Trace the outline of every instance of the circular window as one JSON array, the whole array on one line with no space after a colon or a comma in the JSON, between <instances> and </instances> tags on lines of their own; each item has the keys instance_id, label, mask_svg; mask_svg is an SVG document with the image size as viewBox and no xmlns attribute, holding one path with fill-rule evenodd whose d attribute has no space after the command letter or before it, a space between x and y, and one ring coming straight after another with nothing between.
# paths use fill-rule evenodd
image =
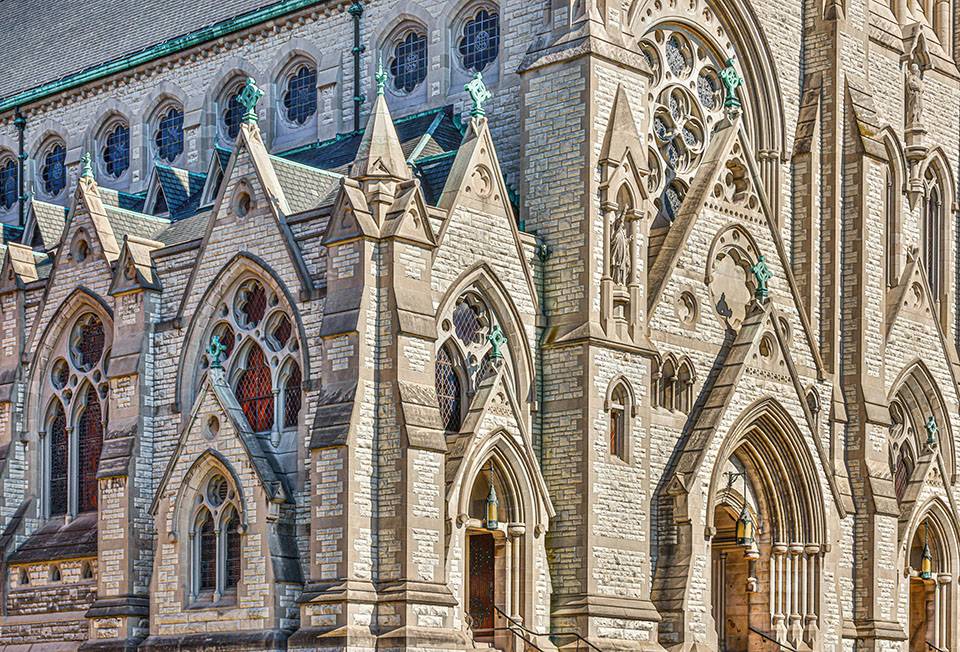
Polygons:
<instances>
[{"instance_id":1,"label":"circular window","mask_svg":"<svg viewBox=\"0 0 960 652\"><path fill-rule=\"evenodd\" d=\"M228 485L225 478L221 475L216 475L209 481L206 494L207 500L214 507L220 506L227 498L229 492Z\"/></svg>"},{"instance_id":2,"label":"circular window","mask_svg":"<svg viewBox=\"0 0 960 652\"><path fill-rule=\"evenodd\" d=\"M90 312L80 318L75 325L70 340L71 357L74 366L81 371L88 371L97 365L103 354L105 343L105 335L103 325L99 318Z\"/></svg>"}]
</instances>

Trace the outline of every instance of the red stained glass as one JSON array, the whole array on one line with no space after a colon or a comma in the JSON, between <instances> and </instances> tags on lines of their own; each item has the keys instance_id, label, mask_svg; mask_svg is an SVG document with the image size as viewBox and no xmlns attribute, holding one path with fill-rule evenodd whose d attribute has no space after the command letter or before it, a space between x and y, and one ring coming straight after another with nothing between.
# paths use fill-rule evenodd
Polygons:
<instances>
[{"instance_id":1,"label":"red stained glass","mask_svg":"<svg viewBox=\"0 0 960 652\"><path fill-rule=\"evenodd\" d=\"M445 430L449 432L459 430L461 424L460 405L460 397L461 391L459 378L454 367L450 354L444 349L440 349L437 355L435 374L435 381L441 417Z\"/></svg>"},{"instance_id":2,"label":"red stained glass","mask_svg":"<svg viewBox=\"0 0 960 652\"><path fill-rule=\"evenodd\" d=\"M221 361L229 357L233 350L235 343L235 336L233 330L227 324L222 324L214 330L214 334L219 337L220 342L224 347L223 357Z\"/></svg>"},{"instance_id":3,"label":"red stained glass","mask_svg":"<svg viewBox=\"0 0 960 652\"><path fill-rule=\"evenodd\" d=\"M291 334L292 328L291 322L285 315L281 315L274 328L272 334L274 339L277 343L279 348L285 346L289 339Z\"/></svg>"},{"instance_id":4,"label":"red stained glass","mask_svg":"<svg viewBox=\"0 0 960 652\"><path fill-rule=\"evenodd\" d=\"M67 510L68 442L65 414L62 405L57 401L55 411L49 430L50 444L50 468L49 491L50 515L54 516L66 514Z\"/></svg>"},{"instance_id":5,"label":"red stained glass","mask_svg":"<svg viewBox=\"0 0 960 652\"><path fill-rule=\"evenodd\" d=\"M105 336L102 322L95 315L89 314L79 320L76 328L74 337L77 366L85 370L91 369L99 362L104 350L105 342Z\"/></svg>"},{"instance_id":6,"label":"red stained glass","mask_svg":"<svg viewBox=\"0 0 960 652\"><path fill-rule=\"evenodd\" d=\"M300 369L298 365L294 364L284 386L284 428L297 427L302 401L302 395L301 391L302 379Z\"/></svg>"},{"instance_id":7,"label":"red stained glass","mask_svg":"<svg viewBox=\"0 0 960 652\"><path fill-rule=\"evenodd\" d=\"M103 428L101 407L96 390L92 386L87 389L85 406L77 424L78 433L79 481L78 491L79 499L79 512L95 511L97 507L98 487L96 475L98 469L103 439Z\"/></svg>"},{"instance_id":8,"label":"red stained glass","mask_svg":"<svg viewBox=\"0 0 960 652\"><path fill-rule=\"evenodd\" d=\"M247 359L246 367L239 378L236 395L249 424L254 432L268 432L272 430L274 419L274 400L273 396L271 374L262 350L258 347L254 346Z\"/></svg>"},{"instance_id":9,"label":"red stained glass","mask_svg":"<svg viewBox=\"0 0 960 652\"><path fill-rule=\"evenodd\" d=\"M231 589L236 587L239 581L241 572L241 551L239 527L239 521L236 514L232 514L226 526L226 540L225 551L226 555L225 564L226 575L224 579L224 589Z\"/></svg>"},{"instance_id":10,"label":"red stained glass","mask_svg":"<svg viewBox=\"0 0 960 652\"><path fill-rule=\"evenodd\" d=\"M244 317L247 325L252 326L257 324L262 320L266 310L266 294L263 285L257 282L247 284L241 292L240 310Z\"/></svg>"},{"instance_id":11,"label":"red stained glass","mask_svg":"<svg viewBox=\"0 0 960 652\"><path fill-rule=\"evenodd\" d=\"M208 513L203 516L203 522L200 528L199 535L199 591L212 591L216 589L217 547L217 539L212 519Z\"/></svg>"}]
</instances>

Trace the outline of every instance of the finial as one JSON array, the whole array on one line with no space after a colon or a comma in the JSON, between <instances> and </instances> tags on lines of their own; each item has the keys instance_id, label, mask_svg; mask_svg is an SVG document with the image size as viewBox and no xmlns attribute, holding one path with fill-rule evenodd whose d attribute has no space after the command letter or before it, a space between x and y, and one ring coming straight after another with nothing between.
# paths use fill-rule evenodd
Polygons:
<instances>
[{"instance_id":1,"label":"finial","mask_svg":"<svg viewBox=\"0 0 960 652\"><path fill-rule=\"evenodd\" d=\"M353 16L357 16L358 17L363 14L364 10L363 4L359 0L355 0L348 9L348 13Z\"/></svg>"},{"instance_id":2,"label":"finial","mask_svg":"<svg viewBox=\"0 0 960 652\"><path fill-rule=\"evenodd\" d=\"M765 302L769 295L768 281L774 276L766 262L765 257L760 255L757 263L750 268L756 282L755 298L761 303Z\"/></svg>"},{"instance_id":3,"label":"finial","mask_svg":"<svg viewBox=\"0 0 960 652\"><path fill-rule=\"evenodd\" d=\"M926 422L925 426L928 434L927 441L927 446L931 448L935 447L937 443L938 428L935 417L931 415Z\"/></svg>"},{"instance_id":4,"label":"finial","mask_svg":"<svg viewBox=\"0 0 960 652\"><path fill-rule=\"evenodd\" d=\"M245 107L246 111L242 117L242 122L246 124L256 124L258 120L256 109L257 104L264 94L264 91L257 86L253 78L248 77L237 99L240 104Z\"/></svg>"},{"instance_id":5,"label":"finial","mask_svg":"<svg viewBox=\"0 0 960 652\"><path fill-rule=\"evenodd\" d=\"M378 58L378 65L375 77L376 83L377 95L381 97L384 93L385 86L388 78L387 74L383 67L382 54Z\"/></svg>"},{"instance_id":6,"label":"finial","mask_svg":"<svg viewBox=\"0 0 960 652\"><path fill-rule=\"evenodd\" d=\"M735 66L735 55L731 53L726 62L726 67L719 74L721 80L725 88L725 94L724 107L728 109L739 110L741 107L741 103L736 93L737 89L745 83L743 77L740 75Z\"/></svg>"},{"instance_id":7,"label":"finial","mask_svg":"<svg viewBox=\"0 0 960 652\"><path fill-rule=\"evenodd\" d=\"M507 343L507 339L499 325L494 325L486 339L491 346L490 357L491 360L499 360L503 358L502 347Z\"/></svg>"},{"instance_id":8,"label":"finial","mask_svg":"<svg viewBox=\"0 0 960 652\"><path fill-rule=\"evenodd\" d=\"M92 163L92 158L91 153L87 152L80 157L81 166L81 178L90 179L94 178Z\"/></svg>"},{"instance_id":9,"label":"finial","mask_svg":"<svg viewBox=\"0 0 960 652\"><path fill-rule=\"evenodd\" d=\"M222 367L221 358L227 347L223 344L218 336L214 334L211 338L207 351L210 361L209 367L212 369L221 369Z\"/></svg>"},{"instance_id":10,"label":"finial","mask_svg":"<svg viewBox=\"0 0 960 652\"><path fill-rule=\"evenodd\" d=\"M481 117L486 115L482 104L493 97L492 93L488 90L483 81L481 72L476 72L470 82L464 85L464 89L470 96L472 103L472 108L470 114L473 117Z\"/></svg>"}]
</instances>

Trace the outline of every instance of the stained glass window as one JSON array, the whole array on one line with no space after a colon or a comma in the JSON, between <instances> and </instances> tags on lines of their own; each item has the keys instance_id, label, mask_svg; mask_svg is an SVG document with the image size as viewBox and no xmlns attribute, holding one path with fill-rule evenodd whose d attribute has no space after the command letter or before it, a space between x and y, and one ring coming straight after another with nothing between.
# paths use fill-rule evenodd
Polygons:
<instances>
[{"instance_id":1,"label":"stained glass window","mask_svg":"<svg viewBox=\"0 0 960 652\"><path fill-rule=\"evenodd\" d=\"M270 329L271 347L278 351L284 347L290 339L292 331L292 325L288 317L284 314L280 314L279 316L272 320L272 324Z\"/></svg>"},{"instance_id":2,"label":"stained glass window","mask_svg":"<svg viewBox=\"0 0 960 652\"><path fill-rule=\"evenodd\" d=\"M214 329L214 335L218 336L221 344L225 347L222 355L221 362L222 362L228 358L232 352L235 344L235 336L231 327L228 324L222 323Z\"/></svg>"},{"instance_id":3,"label":"stained glass window","mask_svg":"<svg viewBox=\"0 0 960 652\"><path fill-rule=\"evenodd\" d=\"M41 176L44 192L48 195L57 195L66 187L66 176L65 161L66 151L64 145L58 144L53 147L44 155L41 170Z\"/></svg>"},{"instance_id":4,"label":"stained glass window","mask_svg":"<svg viewBox=\"0 0 960 652\"><path fill-rule=\"evenodd\" d=\"M462 63L465 69L471 72L481 72L497 58L500 38L499 31L499 14L491 13L485 9L480 9L473 18L464 24L462 36L458 44L458 48Z\"/></svg>"},{"instance_id":5,"label":"stained glass window","mask_svg":"<svg viewBox=\"0 0 960 652\"><path fill-rule=\"evenodd\" d=\"M480 335L481 325L480 307L464 299L458 302L453 314L453 321L456 334L464 343L475 343Z\"/></svg>"},{"instance_id":6,"label":"stained glass window","mask_svg":"<svg viewBox=\"0 0 960 652\"><path fill-rule=\"evenodd\" d=\"M243 115L247 111L239 101L239 95L242 89L242 85L237 85L227 98L224 106L222 117L224 130L229 139L235 139L239 133Z\"/></svg>"},{"instance_id":7,"label":"stained glass window","mask_svg":"<svg viewBox=\"0 0 960 652\"><path fill-rule=\"evenodd\" d=\"M626 391L622 386L618 386L614 390L611 396L609 444L610 448L610 454L621 459L625 459L626 423L626 413L628 397Z\"/></svg>"},{"instance_id":8,"label":"stained glass window","mask_svg":"<svg viewBox=\"0 0 960 652\"><path fill-rule=\"evenodd\" d=\"M461 393L460 381L456 371L450 354L445 348L441 348L437 354L435 374L435 380L441 418L446 431L451 432L459 431L461 423L460 405Z\"/></svg>"},{"instance_id":9,"label":"stained glass window","mask_svg":"<svg viewBox=\"0 0 960 652\"><path fill-rule=\"evenodd\" d=\"M293 363L289 374L285 382L284 389L284 428L290 428L298 426L299 413L301 408L302 396L301 391L302 379L299 365Z\"/></svg>"},{"instance_id":10,"label":"stained glass window","mask_svg":"<svg viewBox=\"0 0 960 652\"><path fill-rule=\"evenodd\" d=\"M411 31L394 46L394 53L389 65L393 86L399 92L408 93L412 91L427 77L427 38L426 33Z\"/></svg>"},{"instance_id":11,"label":"stained glass window","mask_svg":"<svg viewBox=\"0 0 960 652\"><path fill-rule=\"evenodd\" d=\"M18 195L18 171L16 162L12 159L8 159L0 163L0 208L4 209L8 209L17 203Z\"/></svg>"},{"instance_id":12,"label":"stained glass window","mask_svg":"<svg viewBox=\"0 0 960 652\"><path fill-rule=\"evenodd\" d=\"M172 162L183 152L184 140L183 125L184 115L182 109L173 106L161 114L154 137L157 154L163 161Z\"/></svg>"},{"instance_id":13,"label":"stained glass window","mask_svg":"<svg viewBox=\"0 0 960 652\"><path fill-rule=\"evenodd\" d=\"M241 572L241 548L240 543L239 520L236 513L231 513L226 523L225 528L226 541L224 546L225 554L225 567L224 590L234 589L238 584Z\"/></svg>"},{"instance_id":14,"label":"stained glass window","mask_svg":"<svg viewBox=\"0 0 960 652\"><path fill-rule=\"evenodd\" d=\"M268 432L272 430L274 419L274 401L272 388L271 373L263 352L258 346L254 345L247 358L246 367L240 375L237 387L236 395L249 424L254 432Z\"/></svg>"},{"instance_id":15,"label":"stained glass window","mask_svg":"<svg viewBox=\"0 0 960 652\"><path fill-rule=\"evenodd\" d=\"M66 425L66 418L62 404L56 400L54 414L49 427L50 468L49 479L49 510L51 516L63 515L67 513L68 493L67 483L69 446Z\"/></svg>"},{"instance_id":16,"label":"stained glass window","mask_svg":"<svg viewBox=\"0 0 960 652\"><path fill-rule=\"evenodd\" d=\"M208 512L204 511L201 517L202 521L199 530L199 562L198 575L200 591L214 591L216 587L217 555L217 539L212 518Z\"/></svg>"},{"instance_id":17,"label":"stained glass window","mask_svg":"<svg viewBox=\"0 0 960 652\"><path fill-rule=\"evenodd\" d=\"M287 79L287 87L283 97L283 103L287 117L290 121L300 125L304 124L308 119L316 113L317 107L317 74L314 68L304 65Z\"/></svg>"},{"instance_id":18,"label":"stained glass window","mask_svg":"<svg viewBox=\"0 0 960 652\"><path fill-rule=\"evenodd\" d=\"M102 322L95 315L88 313L79 320L74 328L71 345L75 365L80 369L85 371L93 368L100 360L104 350L105 342L105 335Z\"/></svg>"},{"instance_id":19,"label":"stained glass window","mask_svg":"<svg viewBox=\"0 0 960 652\"><path fill-rule=\"evenodd\" d=\"M902 443L898 455L894 473L895 489L895 494L898 501L902 500L905 494L912 472L913 465L908 447L906 443Z\"/></svg>"},{"instance_id":20,"label":"stained glass window","mask_svg":"<svg viewBox=\"0 0 960 652\"><path fill-rule=\"evenodd\" d=\"M79 465L78 506L79 512L95 511L97 507L97 500L98 488L96 475L98 469L103 437L103 428L101 407L97 393L94 387L90 386L87 390L85 399L86 403L77 424L78 455Z\"/></svg>"},{"instance_id":21,"label":"stained glass window","mask_svg":"<svg viewBox=\"0 0 960 652\"><path fill-rule=\"evenodd\" d=\"M121 176L129 167L130 153L129 144L129 128L125 125L116 125L106 136L102 153L104 168L109 175L116 178Z\"/></svg>"},{"instance_id":22,"label":"stained glass window","mask_svg":"<svg viewBox=\"0 0 960 652\"><path fill-rule=\"evenodd\" d=\"M237 298L237 307L244 326L251 327L256 326L262 320L266 310L266 293L262 284L258 282L254 281L244 285L238 293Z\"/></svg>"}]
</instances>

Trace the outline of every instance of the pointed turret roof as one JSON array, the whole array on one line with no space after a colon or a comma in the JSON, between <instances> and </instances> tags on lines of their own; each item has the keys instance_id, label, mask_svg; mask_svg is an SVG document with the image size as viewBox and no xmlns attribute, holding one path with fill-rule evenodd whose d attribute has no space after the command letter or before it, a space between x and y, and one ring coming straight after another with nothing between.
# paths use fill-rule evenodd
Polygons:
<instances>
[{"instance_id":1,"label":"pointed turret roof","mask_svg":"<svg viewBox=\"0 0 960 652\"><path fill-rule=\"evenodd\" d=\"M411 178L411 173L402 149L383 91L385 76L381 65L377 74L377 92L373 108L367 122L351 174L355 178L389 178L404 180Z\"/></svg>"}]
</instances>

